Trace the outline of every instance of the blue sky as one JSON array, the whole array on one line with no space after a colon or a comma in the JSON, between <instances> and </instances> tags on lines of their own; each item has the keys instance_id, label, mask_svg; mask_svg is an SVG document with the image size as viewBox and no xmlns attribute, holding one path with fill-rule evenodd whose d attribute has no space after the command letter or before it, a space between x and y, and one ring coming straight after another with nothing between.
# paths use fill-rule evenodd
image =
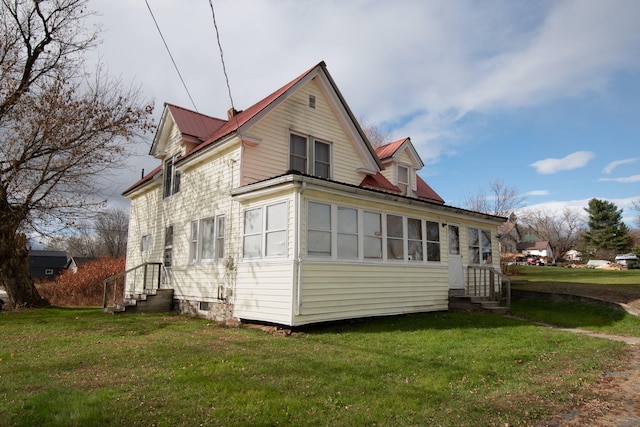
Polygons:
<instances>
[{"instance_id":1,"label":"blue sky","mask_svg":"<svg viewBox=\"0 0 640 427\"><path fill-rule=\"evenodd\" d=\"M553 211L567 207L582 209L592 197L609 200L625 210L625 219L630 226L638 214L631 207L632 200L640 200L640 30L640 2L635 0L445 1L401 0L397 1L221 0L213 2L235 108L246 108L323 59L357 118L381 127L394 138L410 136L426 165L420 173L449 204L460 207L466 195L472 195L499 178L525 196L528 208ZM167 53L144 1L120 0L95 0L90 4L99 14L94 21L102 26L102 44L91 60L101 59L112 73L140 85L145 95L155 100L157 118L165 101L193 108ZM223 118L230 105L208 0L148 0L199 112ZM138 178L142 167L148 170L158 163L145 157L152 136L132 148L131 168L113 183L112 204L124 203L116 195Z\"/></svg>"}]
</instances>

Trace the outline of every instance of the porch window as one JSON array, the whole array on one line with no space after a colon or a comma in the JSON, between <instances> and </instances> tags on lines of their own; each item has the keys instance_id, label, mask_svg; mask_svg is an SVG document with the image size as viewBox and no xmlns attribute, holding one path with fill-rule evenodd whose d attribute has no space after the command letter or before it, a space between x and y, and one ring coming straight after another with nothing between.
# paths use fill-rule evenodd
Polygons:
<instances>
[{"instance_id":1,"label":"porch window","mask_svg":"<svg viewBox=\"0 0 640 427\"><path fill-rule=\"evenodd\" d=\"M407 195L409 186L409 171L407 167L399 165L397 165L397 185L401 190L403 195Z\"/></svg>"},{"instance_id":2,"label":"porch window","mask_svg":"<svg viewBox=\"0 0 640 427\"><path fill-rule=\"evenodd\" d=\"M440 253L440 244L439 227L439 223L430 221L426 221L427 241L427 261L433 261L438 262L441 260Z\"/></svg>"},{"instance_id":3,"label":"porch window","mask_svg":"<svg viewBox=\"0 0 640 427\"><path fill-rule=\"evenodd\" d=\"M180 190L181 172L176 169L174 164L177 158L176 156L165 162L164 167L164 174L163 197L165 198L169 197L179 192Z\"/></svg>"},{"instance_id":4,"label":"porch window","mask_svg":"<svg viewBox=\"0 0 640 427\"><path fill-rule=\"evenodd\" d=\"M318 256L331 256L331 205L314 202L308 202L307 229L307 246L309 255Z\"/></svg>"},{"instance_id":5,"label":"porch window","mask_svg":"<svg viewBox=\"0 0 640 427\"><path fill-rule=\"evenodd\" d=\"M468 244L469 264L492 264L491 235L490 230L487 230L470 227L468 229Z\"/></svg>"},{"instance_id":6,"label":"porch window","mask_svg":"<svg viewBox=\"0 0 640 427\"><path fill-rule=\"evenodd\" d=\"M174 232L173 225L166 226L165 233L164 258L164 267L172 267L172 258L173 246Z\"/></svg>"},{"instance_id":7,"label":"porch window","mask_svg":"<svg viewBox=\"0 0 640 427\"><path fill-rule=\"evenodd\" d=\"M363 215L364 239L364 258L381 259L382 257L382 238L381 215L382 214L365 211Z\"/></svg>"},{"instance_id":8,"label":"porch window","mask_svg":"<svg viewBox=\"0 0 640 427\"><path fill-rule=\"evenodd\" d=\"M265 237L266 243L265 256L282 256L286 254L287 226L288 219L286 202L282 202L274 205L266 206L266 224Z\"/></svg>"},{"instance_id":9,"label":"porch window","mask_svg":"<svg viewBox=\"0 0 640 427\"><path fill-rule=\"evenodd\" d=\"M245 258L260 258L262 254L262 207L251 209L245 211L244 220L243 256Z\"/></svg>"},{"instance_id":10,"label":"porch window","mask_svg":"<svg viewBox=\"0 0 640 427\"><path fill-rule=\"evenodd\" d=\"M408 245L408 261L423 261L423 243L422 220L413 218L408 218L407 221Z\"/></svg>"},{"instance_id":11,"label":"porch window","mask_svg":"<svg viewBox=\"0 0 640 427\"><path fill-rule=\"evenodd\" d=\"M269 257L282 256L286 255L288 216L287 202L280 202L273 204L251 209L245 211L244 218L243 255L244 258L260 258L264 256Z\"/></svg>"},{"instance_id":12,"label":"porch window","mask_svg":"<svg viewBox=\"0 0 640 427\"><path fill-rule=\"evenodd\" d=\"M345 259L353 259L358 258L358 211L355 209L343 207L338 207L338 225L337 244L338 258Z\"/></svg>"},{"instance_id":13,"label":"porch window","mask_svg":"<svg viewBox=\"0 0 640 427\"><path fill-rule=\"evenodd\" d=\"M391 215L387 215L387 259L400 260L404 260L403 240L404 242L403 223L402 216Z\"/></svg>"}]
</instances>

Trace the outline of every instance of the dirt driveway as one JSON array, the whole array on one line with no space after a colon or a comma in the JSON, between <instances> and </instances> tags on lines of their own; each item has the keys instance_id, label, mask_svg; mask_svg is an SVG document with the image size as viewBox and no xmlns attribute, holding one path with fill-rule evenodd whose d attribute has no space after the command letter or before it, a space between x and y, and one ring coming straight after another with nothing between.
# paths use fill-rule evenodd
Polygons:
<instances>
[{"instance_id":1,"label":"dirt driveway","mask_svg":"<svg viewBox=\"0 0 640 427\"><path fill-rule=\"evenodd\" d=\"M608 427L612 426L623 427L635 427L640 426L640 330L636 338L607 336L600 334L592 335L602 338L625 340L629 346L629 351L625 360L621 360L618 366L611 372L604 373L600 379L590 387L595 397L581 403L578 407L572 408L563 413L558 414L538 425L552 427L573 426ZM604 290L602 286L586 284L533 283L525 285L521 284L515 285L520 289L524 289L585 296L623 304L640 310L640 287L608 287ZM572 330L577 333L586 333L586 331Z\"/></svg>"}]
</instances>

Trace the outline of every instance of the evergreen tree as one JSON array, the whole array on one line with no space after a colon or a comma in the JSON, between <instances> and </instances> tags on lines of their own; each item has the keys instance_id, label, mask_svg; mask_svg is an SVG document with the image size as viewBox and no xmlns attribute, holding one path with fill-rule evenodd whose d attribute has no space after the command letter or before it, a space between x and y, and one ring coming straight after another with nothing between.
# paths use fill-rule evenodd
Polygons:
<instances>
[{"instance_id":1,"label":"evergreen tree","mask_svg":"<svg viewBox=\"0 0 640 427\"><path fill-rule=\"evenodd\" d=\"M584 241L587 246L587 250L595 256L605 258L612 260L616 254L627 252L633 247L633 241L629 233L629 229L622 221L622 209L618 209L614 203L594 198L589 201L588 208L585 209L589 216L588 225L589 229L584 236Z\"/></svg>"}]
</instances>

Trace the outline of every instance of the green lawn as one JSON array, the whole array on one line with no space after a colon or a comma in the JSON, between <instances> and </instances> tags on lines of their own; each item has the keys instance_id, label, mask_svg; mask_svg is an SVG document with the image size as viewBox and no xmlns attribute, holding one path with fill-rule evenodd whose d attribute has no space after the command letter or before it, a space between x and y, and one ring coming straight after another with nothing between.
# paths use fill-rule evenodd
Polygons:
<instances>
[{"instance_id":1,"label":"green lawn","mask_svg":"<svg viewBox=\"0 0 640 427\"><path fill-rule=\"evenodd\" d=\"M369 320L307 329L284 338L247 328L226 329L202 319L171 315L103 315L99 309L53 309L0 313L0 425L96 426L105 425L175 426L180 425L348 425L365 426L440 425L444 426L529 425L588 396L588 384L623 359L626 349L623 344L566 333L491 314L467 313L435 313Z\"/></svg>"}]
</instances>

